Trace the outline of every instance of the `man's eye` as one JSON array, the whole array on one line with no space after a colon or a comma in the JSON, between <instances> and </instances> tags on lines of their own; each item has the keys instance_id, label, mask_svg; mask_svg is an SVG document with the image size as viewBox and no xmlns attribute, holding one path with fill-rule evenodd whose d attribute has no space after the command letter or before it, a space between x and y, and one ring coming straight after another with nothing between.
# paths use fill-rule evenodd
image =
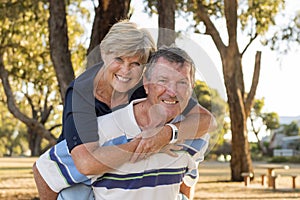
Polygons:
<instances>
[{"instance_id":1,"label":"man's eye","mask_svg":"<svg viewBox=\"0 0 300 200\"><path fill-rule=\"evenodd\" d=\"M123 60L121 57L115 57L114 59L115 61L120 63L124 61Z\"/></svg>"},{"instance_id":2,"label":"man's eye","mask_svg":"<svg viewBox=\"0 0 300 200\"><path fill-rule=\"evenodd\" d=\"M188 85L188 82L184 81L180 81L179 84L186 85Z\"/></svg>"},{"instance_id":3,"label":"man's eye","mask_svg":"<svg viewBox=\"0 0 300 200\"><path fill-rule=\"evenodd\" d=\"M164 79L159 79L158 82L161 83L166 83L166 80Z\"/></svg>"}]
</instances>

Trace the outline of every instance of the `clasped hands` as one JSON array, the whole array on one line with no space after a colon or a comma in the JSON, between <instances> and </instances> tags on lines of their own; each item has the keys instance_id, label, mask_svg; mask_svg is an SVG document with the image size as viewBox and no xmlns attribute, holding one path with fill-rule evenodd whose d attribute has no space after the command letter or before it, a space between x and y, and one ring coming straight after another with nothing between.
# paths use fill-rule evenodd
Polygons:
<instances>
[{"instance_id":1,"label":"clasped hands","mask_svg":"<svg viewBox=\"0 0 300 200\"><path fill-rule=\"evenodd\" d=\"M182 146L180 146L176 145L180 143L183 141L177 141L177 142L173 144L169 144L170 140L170 136L167 132L167 128L165 126L161 127L158 127L150 130L146 130L142 132L137 136L136 135L135 139L139 139L140 141L132 156L130 160L130 162L136 162L141 160L146 159L150 156L158 152L165 153L171 156L176 157L178 156L176 152L174 152L182 149Z\"/></svg>"}]
</instances>

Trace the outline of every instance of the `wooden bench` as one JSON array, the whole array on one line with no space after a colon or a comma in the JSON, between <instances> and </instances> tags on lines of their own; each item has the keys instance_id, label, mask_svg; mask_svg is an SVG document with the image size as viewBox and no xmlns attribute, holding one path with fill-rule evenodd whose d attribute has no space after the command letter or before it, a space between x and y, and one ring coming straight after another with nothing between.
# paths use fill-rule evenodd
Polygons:
<instances>
[{"instance_id":1,"label":"wooden bench","mask_svg":"<svg viewBox=\"0 0 300 200\"><path fill-rule=\"evenodd\" d=\"M296 178L299 176L295 174L284 174L280 176L282 176L291 177L292 179L292 188L295 189L296 187Z\"/></svg>"},{"instance_id":2,"label":"wooden bench","mask_svg":"<svg viewBox=\"0 0 300 200\"><path fill-rule=\"evenodd\" d=\"M254 177L255 175L256 177L256 175L261 177L261 185L264 186L265 184L265 180L266 174L264 173L255 173Z\"/></svg>"},{"instance_id":3,"label":"wooden bench","mask_svg":"<svg viewBox=\"0 0 300 200\"><path fill-rule=\"evenodd\" d=\"M285 176L286 177L291 177L292 179L292 188L295 189L296 187L296 178L299 176L295 174L285 174L281 175L277 174L278 175L273 175L272 177L273 185L273 189L276 189L276 184L275 186L276 182L276 178Z\"/></svg>"},{"instance_id":4,"label":"wooden bench","mask_svg":"<svg viewBox=\"0 0 300 200\"><path fill-rule=\"evenodd\" d=\"M272 174L271 177L272 185L274 191L276 188L276 179L281 175Z\"/></svg>"},{"instance_id":5,"label":"wooden bench","mask_svg":"<svg viewBox=\"0 0 300 200\"><path fill-rule=\"evenodd\" d=\"M243 172L242 174L241 172L241 176L244 178L244 182L245 186L248 186L250 183L250 178L251 178L255 175L253 173L249 172Z\"/></svg>"},{"instance_id":6,"label":"wooden bench","mask_svg":"<svg viewBox=\"0 0 300 200\"><path fill-rule=\"evenodd\" d=\"M296 179L298 175L290 175L292 178L292 188L295 189L296 187Z\"/></svg>"}]
</instances>

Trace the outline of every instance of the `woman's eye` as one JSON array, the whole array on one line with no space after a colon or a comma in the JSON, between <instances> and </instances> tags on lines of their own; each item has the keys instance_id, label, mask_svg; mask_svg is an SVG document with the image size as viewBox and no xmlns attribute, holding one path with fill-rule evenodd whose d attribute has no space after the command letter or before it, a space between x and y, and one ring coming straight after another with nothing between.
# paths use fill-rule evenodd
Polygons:
<instances>
[{"instance_id":1,"label":"woman's eye","mask_svg":"<svg viewBox=\"0 0 300 200\"><path fill-rule=\"evenodd\" d=\"M133 62L131 65L134 67L136 67L143 66L141 64L137 62Z\"/></svg>"}]
</instances>

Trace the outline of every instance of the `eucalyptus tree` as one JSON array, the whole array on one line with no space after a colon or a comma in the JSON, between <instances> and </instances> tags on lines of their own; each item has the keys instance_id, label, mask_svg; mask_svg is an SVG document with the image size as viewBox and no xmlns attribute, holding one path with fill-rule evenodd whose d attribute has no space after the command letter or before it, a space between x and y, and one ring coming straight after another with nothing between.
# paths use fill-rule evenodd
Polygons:
<instances>
[{"instance_id":1,"label":"eucalyptus tree","mask_svg":"<svg viewBox=\"0 0 300 200\"><path fill-rule=\"evenodd\" d=\"M85 69L85 62L86 52L88 52L98 45L113 24L119 20L130 17L130 0L92 1L94 5L95 14L91 36L88 40L90 41L88 51L84 46L82 24L90 20L90 14L88 10L82 6L82 0L63 1L59 0L35 0L13 1L5 0L0 3L0 73L4 96L2 99L13 116L23 122L27 127L29 137L28 141L33 155L37 155L42 152L41 145L44 138L48 141L48 147L56 143L55 132L60 133L57 129L61 120L61 105L63 105L65 92L68 85L73 80L77 73Z\"/></svg>"},{"instance_id":2,"label":"eucalyptus tree","mask_svg":"<svg viewBox=\"0 0 300 200\"><path fill-rule=\"evenodd\" d=\"M253 171L252 161L250 156L247 132L247 119L250 113L259 80L260 68L261 52L257 51L255 58L251 87L249 91L245 90L242 60L245 53L254 42L260 38L263 44L268 45L273 49L279 49L282 40L299 42L299 26L300 28L299 15L285 20L289 22L283 25L276 26L277 21L275 19L284 8L284 0L280 0L276 1L268 0L263 1L259 0L244 0L240 1L234 0L214 0L210 1L204 0L176 0L178 14L194 18L190 22L190 26L198 33L210 35L220 55L222 63L223 75L226 89L229 108L232 137L231 174L232 181L238 181L242 180L241 173L246 171L249 172ZM158 0L144 0L149 5L157 5ZM272 33L270 37L270 30L277 30Z\"/></svg>"},{"instance_id":3,"label":"eucalyptus tree","mask_svg":"<svg viewBox=\"0 0 300 200\"><path fill-rule=\"evenodd\" d=\"M34 0L26 0L22 1L3 1L0 4L0 69L1 85L3 86L2 101L6 103L8 109L13 116L25 124L27 128L27 137L30 149L33 156L39 155L43 151L42 146L43 138L48 141L48 145L52 145L56 143L57 129L60 125L61 119L61 107L62 101L60 97L59 88L55 76L56 75L50 58L48 18L49 18L49 6L48 1ZM75 38L83 32L76 23L71 23L76 29L71 28L70 39L71 44L75 42ZM74 18L69 17L69 21L74 22ZM76 52L81 48L72 48ZM76 62L81 63L80 59L77 58Z\"/></svg>"}]
</instances>

